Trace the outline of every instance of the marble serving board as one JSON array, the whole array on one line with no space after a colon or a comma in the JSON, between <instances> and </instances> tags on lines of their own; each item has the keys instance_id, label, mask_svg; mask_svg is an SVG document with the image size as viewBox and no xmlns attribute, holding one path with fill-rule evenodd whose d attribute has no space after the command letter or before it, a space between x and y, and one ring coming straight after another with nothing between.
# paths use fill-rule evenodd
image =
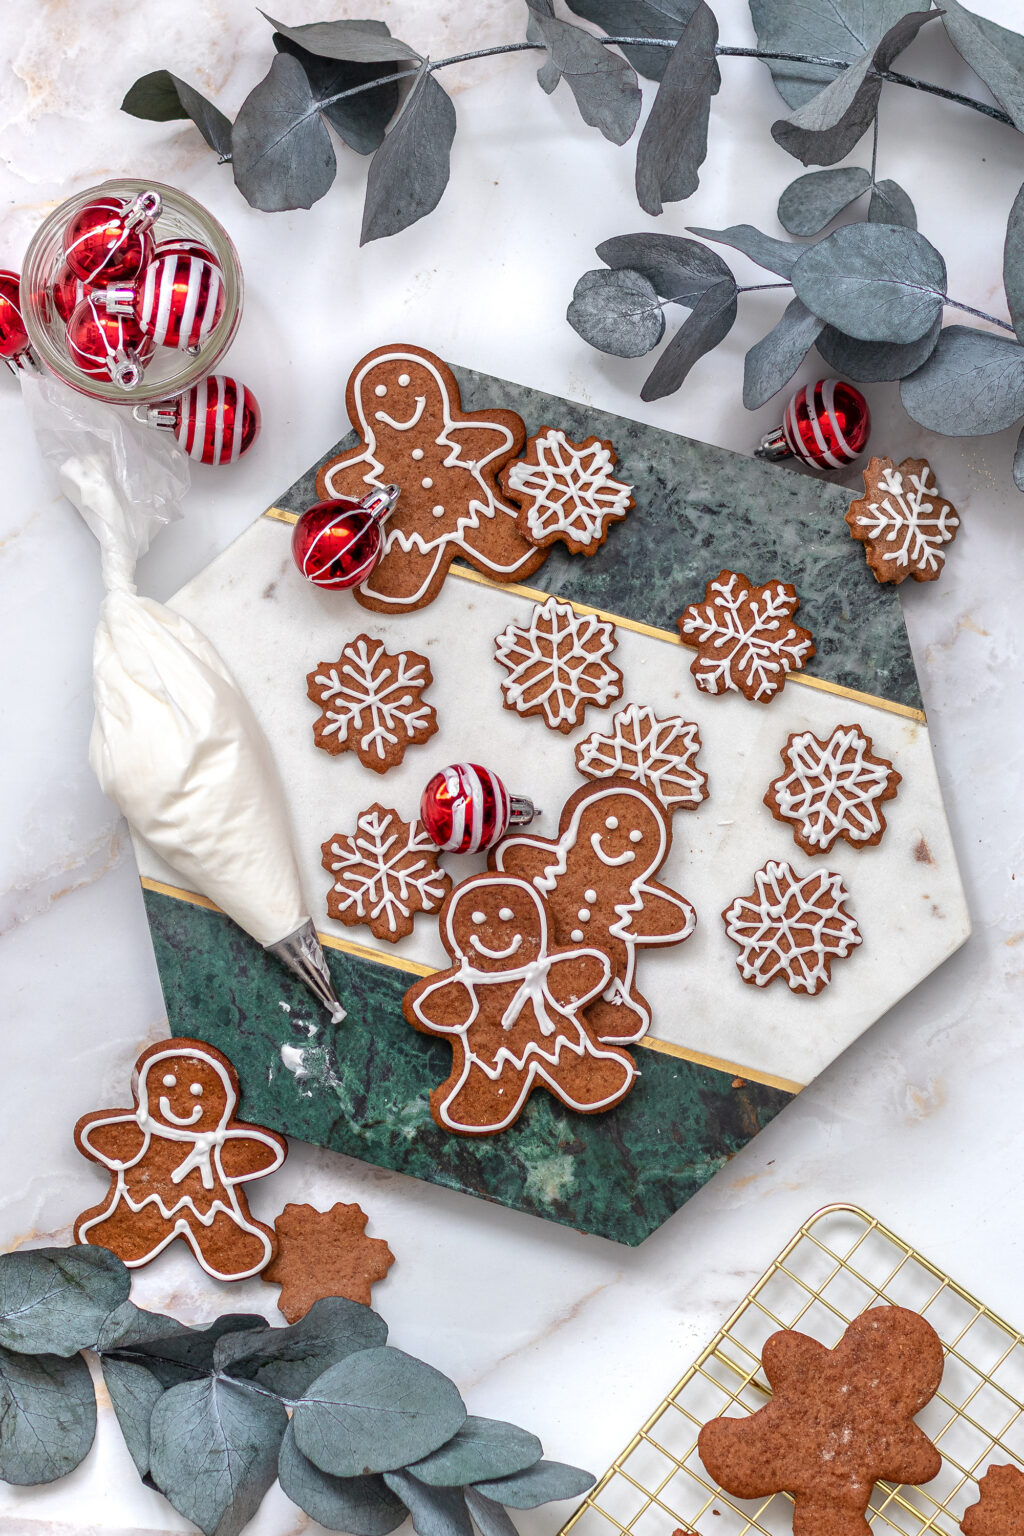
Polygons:
<instances>
[{"instance_id":1,"label":"marble serving board","mask_svg":"<svg viewBox=\"0 0 1024 1536\"><path fill-rule=\"evenodd\" d=\"M288 548L294 516L314 500L316 465L171 602L216 644L253 704L287 785L303 884L349 1019L333 1029L281 967L142 846L137 851L171 1028L220 1045L240 1069L247 1115L288 1134L624 1242L637 1243L657 1227L869 1025L964 942L970 927L897 591L877 585L843 520L850 494L837 486L457 367L465 408L512 407L532 432L552 423L576 438L611 438L621 458L617 473L635 487L636 507L592 559L555 549L527 587L498 587L455 565L437 602L411 615L379 615L302 580ZM573 746L630 701L697 722L711 795L699 808L675 813L673 850L659 877L693 901L699 925L683 947L642 955L638 979L654 1013L651 1033L637 1048L641 1080L623 1104L605 1116L574 1116L538 1090L512 1130L478 1142L442 1133L429 1115L428 1093L449 1071L450 1047L412 1032L401 1017L401 997L413 978L448 964L434 919L420 915L412 936L393 946L328 919L321 844L375 800L412 818L425 779L450 760L482 760L544 808L536 830L552 836L562 802L580 783ZM742 983L719 915L769 857L839 870L864 939L821 995L808 999L778 982L762 990ZM360 631L430 656L440 731L384 776L315 748L304 677ZM813 632L818 654L768 706L698 692L674 620L722 567L794 582L802 600L796 619ZM858 723L904 777L880 847L807 858L761 802L789 733ZM522 623L548 591L615 621L624 698L565 736L504 709L492 639L511 622ZM455 880L485 865L483 858L447 857Z\"/></svg>"}]
</instances>

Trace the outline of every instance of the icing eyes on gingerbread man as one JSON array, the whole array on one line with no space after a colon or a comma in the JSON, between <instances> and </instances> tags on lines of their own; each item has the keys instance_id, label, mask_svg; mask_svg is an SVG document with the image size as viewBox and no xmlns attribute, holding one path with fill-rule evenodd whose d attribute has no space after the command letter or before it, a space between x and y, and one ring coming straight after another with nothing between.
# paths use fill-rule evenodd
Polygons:
<instances>
[{"instance_id":1,"label":"icing eyes on gingerbread man","mask_svg":"<svg viewBox=\"0 0 1024 1536\"><path fill-rule=\"evenodd\" d=\"M316 479L319 497L364 496L369 488L397 482L402 494L385 521L383 554L375 570L354 592L362 606L384 612L424 607L437 596L453 558L459 554L495 582L519 581L536 569L546 556L519 532L517 511L503 503L496 475L518 452L525 439L525 427L517 413L497 409L471 413L462 411L458 384L449 367L431 353L411 346L384 346L367 355L350 375L346 398L349 416L360 444L326 463Z\"/></svg>"}]
</instances>

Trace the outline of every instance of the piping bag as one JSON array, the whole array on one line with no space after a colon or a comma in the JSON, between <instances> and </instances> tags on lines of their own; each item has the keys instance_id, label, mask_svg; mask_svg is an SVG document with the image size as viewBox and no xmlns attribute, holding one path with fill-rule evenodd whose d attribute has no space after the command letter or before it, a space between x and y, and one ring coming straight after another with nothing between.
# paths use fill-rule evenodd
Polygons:
<instances>
[{"instance_id":1,"label":"piping bag","mask_svg":"<svg viewBox=\"0 0 1024 1536\"><path fill-rule=\"evenodd\" d=\"M93 651L95 713L88 758L102 789L125 816L136 836L302 979L336 1022L344 1019L310 915L305 911L283 789L267 742L251 708L215 647L193 624L164 605L136 594L134 566L160 528L181 515L179 502L189 488L189 461L171 434L158 434L132 420L130 413L77 394L46 374L21 374L23 394L42 454L56 471L60 487L100 543L104 596Z\"/></svg>"}]
</instances>

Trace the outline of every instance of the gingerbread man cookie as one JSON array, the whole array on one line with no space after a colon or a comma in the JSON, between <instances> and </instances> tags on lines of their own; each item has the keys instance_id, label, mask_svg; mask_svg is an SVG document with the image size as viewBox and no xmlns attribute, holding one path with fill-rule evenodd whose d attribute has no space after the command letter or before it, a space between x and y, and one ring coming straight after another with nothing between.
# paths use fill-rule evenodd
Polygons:
<instances>
[{"instance_id":1,"label":"gingerbread man cookie","mask_svg":"<svg viewBox=\"0 0 1024 1536\"><path fill-rule=\"evenodd\" d=\"M354 592L362 606L380 612L406 611L427 605L438 595L452 560L459 555L495 582L521 581L539 567L547 553L530 542L517 527L518 512L501 501L496 475L523 448L525 425L515 412L497 409L471 413L462 411L458 383L445 362L416 346L397 344L377 348L358 363L348 382L346 399L349 417L361 443L326 463L317 476L318 497L364 496L369 489L396 482L403 492L385 521L383 555L374 570Z\"/></svg>"},{"instance_id":2,"label":"gingerbread man cookie","mask_svg":"<svg viewBox=\"0 0 1024 1536\"><path fill-rule=\"evenodd\" d=\"M453 1062L450 1077L430 1094L431 1113L439 1126L463 1135L493 1135L516 1122L535 1086L543 1086L566 1107L588 1115L610 1109L625 1097L639 1074L627 1051L601 1045L582 1012L609 982L609 959L598 948L566 948L550 943L547 906L528 882L497 875L476 875L463 882L449 895L439 921L442 940L454 963L449 969L415 982L404 997L403 1011L408 1022L419 1032L452 1040Z\"/></svg>"},{"instance_id":3,"label":"gingerbread man cookie","mask_svg":"<svg viewBox=\"0 0 1024 1536\"><path fill-rule=\"evenodd\" d=\"M98 1110L81 1117L74 1130L76 1144L84 1156L110 1170L110 1188L104 1201L79 1215L74 1228L76 1242L107 1247L132 1268L149 1262L179 1236L186 1241L201 1266L215 1279L240 1280L261 1272L275 1251L273 1230L252 1218L241 1185L275 1171L284 1161L288 1147L282 1136L234 1118L239 1095L238 1075L226 1057L207 1043L183 1037L151 1044L138 1058L131 1082L135 1109Z\"/></svg>"},{"instance_id":4,"label":"gingerbread man cookie","mask_svg":"<svg viewBox=\"0 0 1024 1536\"><path fill-rule=\"evenodd\" d=\"M870 1536L865 1515L876 1479L905 1484L923 1484L939 1474L941 1454L912 1419L936 1393L943 1373L943 1350L937 1334L919 1314L896 1306L879 1306L856 1317L833 1351L797 1331L782 1330L767 1338L761 1360L773 1394L770 1403L745 1418L715 1418L699 1432L698 1451L706 1469L727 1493L744 1500L784 1492L794 1496L794 1536Z\"/></svg>"},{"instance_id":5,"label":"gingerbread man cookie","mask_svg":"<svg viewBox=\"0 0 1024 1536\"><path fill-rule=\"evenodd\" d=\"M553 936L559 944L589 944L607 954L611 963L611 981L587 1009L587 1020L601 1041L630 1043L644 1036L651 1022L650 1007L635 984L636 952L639 947L682 943L695 928L695 910L682 895L652 879L667 859L671 846L671 817L652 794L629 780L615 779L583 786L569 797L562 809L557 840L524 833L504 839L489 855L491 868L531 881L550 907Z\"/></svg>"}]
</instances>

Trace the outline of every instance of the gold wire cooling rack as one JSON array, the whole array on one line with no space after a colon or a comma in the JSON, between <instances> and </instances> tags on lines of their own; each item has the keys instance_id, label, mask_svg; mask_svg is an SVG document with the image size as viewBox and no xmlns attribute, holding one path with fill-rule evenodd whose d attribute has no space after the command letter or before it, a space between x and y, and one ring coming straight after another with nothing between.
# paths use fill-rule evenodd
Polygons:
<instances>
[{"instance_id":1,"label":"gold wire cooling rack","mask_svg":"<svg viewBox=\"0 0 1024 1536\"><path fill-rule=\"evenodd\" d=\"M759 1361L764 1340L777 1329L797 1327L832 1348L855 1316L878 1302L906 1306L925 1316L941 1337L946 1357L939 1393L915 1419L943 1453L941 1474L923 1488L877 1484L866 1518L874 1531L897 1531L906 1536L957 1536L964 1509L978 1500L976 1480L991 1462L1024 1461L1024 1338L868 1213L854 1206L835 1204L818 1211L800 1229L672 1392L664 1399L563 1528L561 1536L669 1536L680 1527L707 1536L792 1536L792 1500L784 1493L753 1501L734 1500L709 1479L697 1453L697 1435L704 1422L723 1413L754 1412L771 1394Z\"/></svg>"}]
</instances>

